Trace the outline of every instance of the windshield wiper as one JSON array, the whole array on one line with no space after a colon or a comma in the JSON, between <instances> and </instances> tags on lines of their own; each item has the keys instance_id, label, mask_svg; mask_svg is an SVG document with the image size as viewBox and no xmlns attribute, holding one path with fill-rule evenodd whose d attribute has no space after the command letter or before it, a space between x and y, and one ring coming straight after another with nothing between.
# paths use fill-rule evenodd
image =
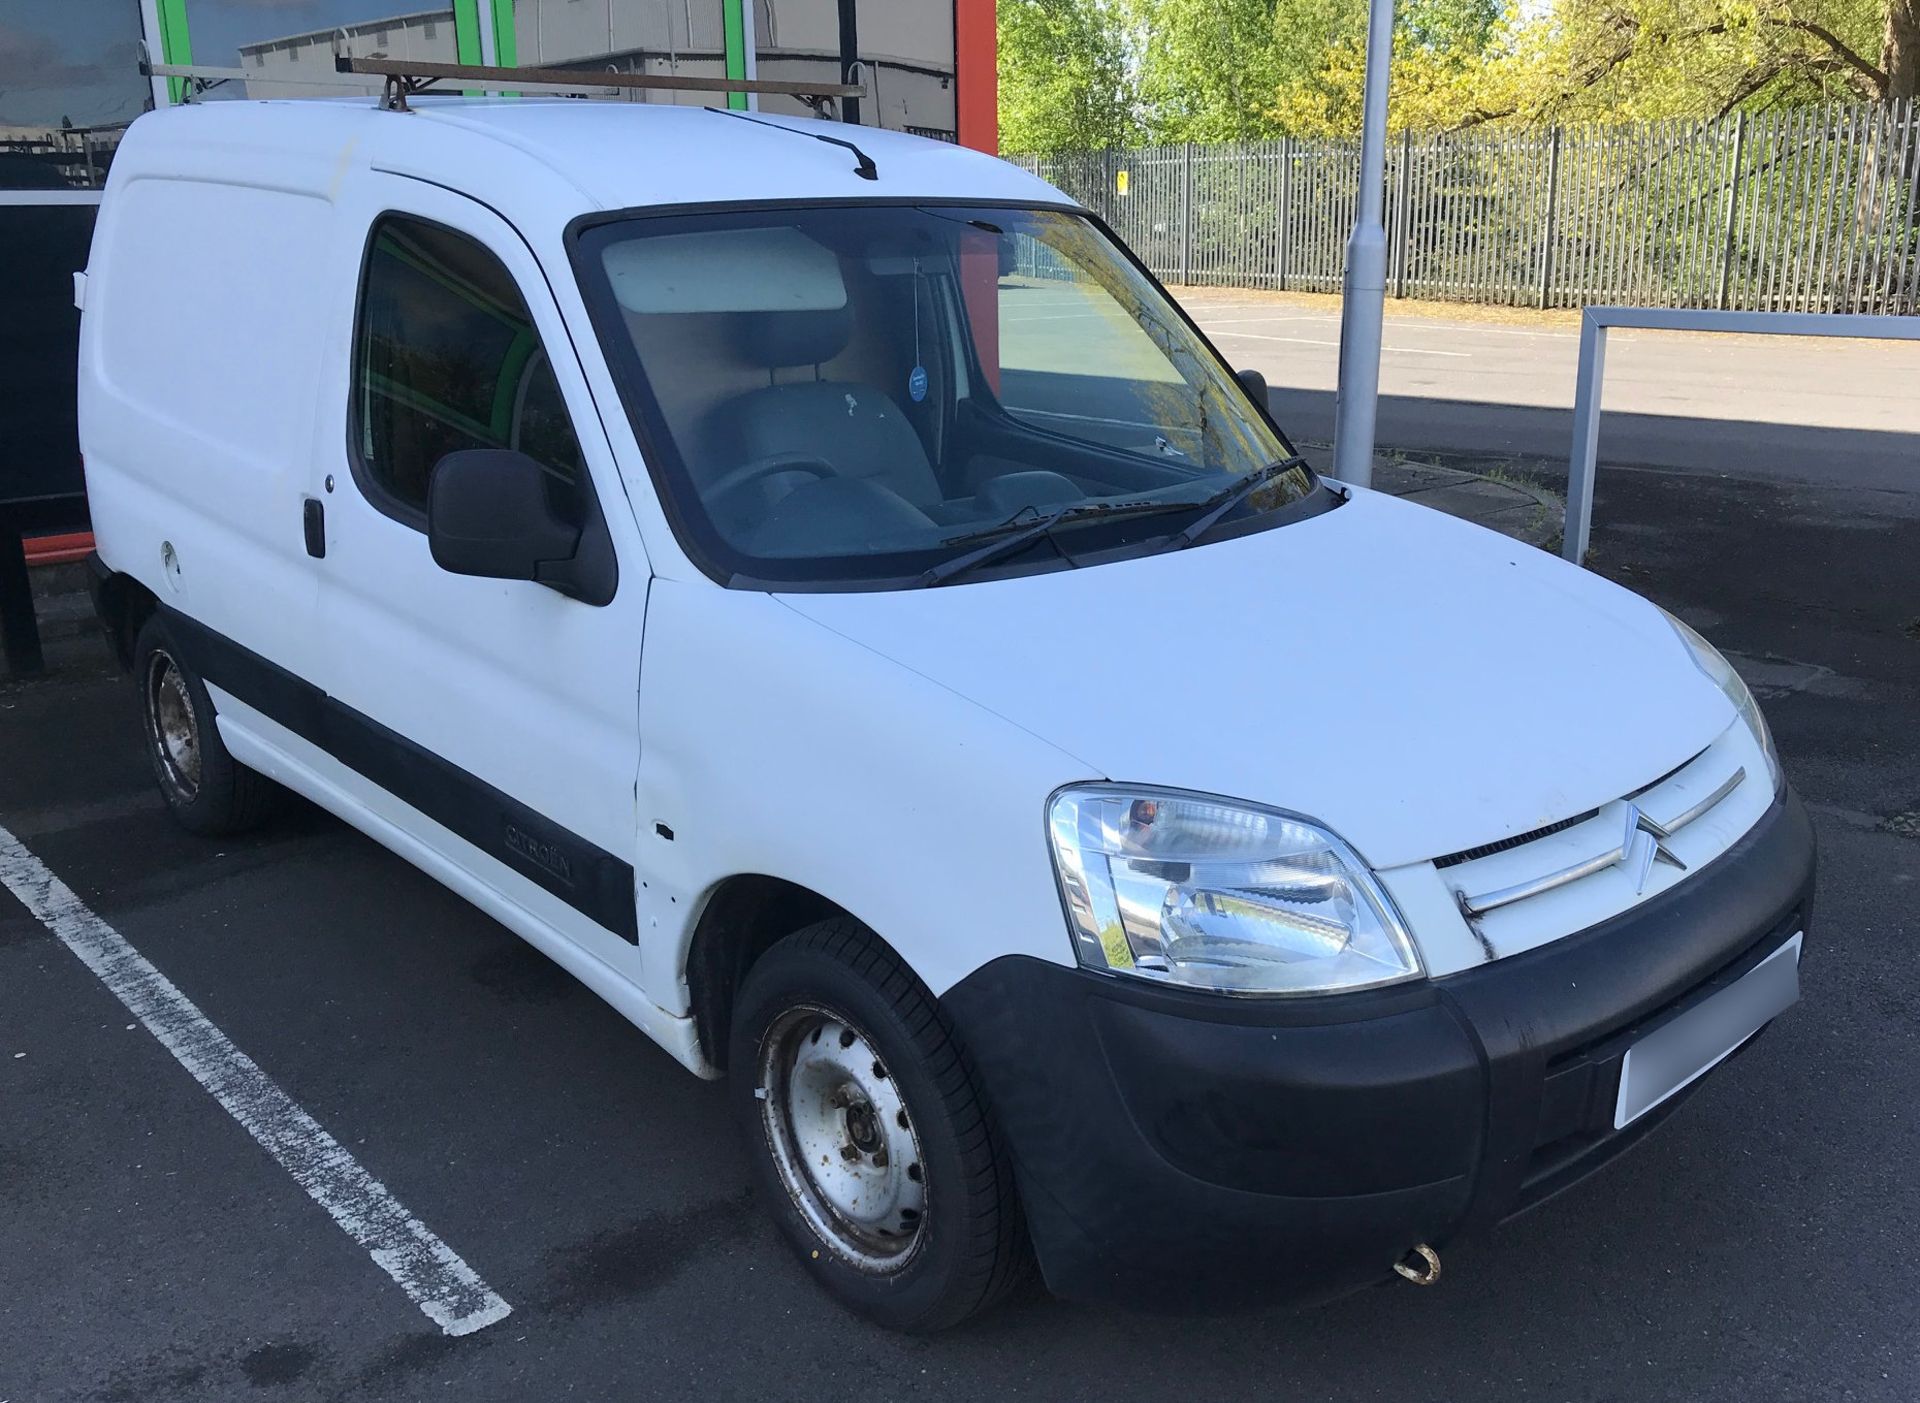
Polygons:
<instances>
[{"instance_id":1,"label":"windshield wiper","mask_svg":"<svg viewBox=\"0 0 1920 1403\"><path fill-rule=\"evenodd\" d=\"M1206 503L1207 509L1179 533L1169 538L1166 549L1178 550L1192 545L1225 516L1244 501L1255 491L1282 473L1305 465L1305 460L1297 455L1267 464L1250 472Z\"/></svg>"},{"instance_id":2,"label":"windshield wiper","mask_svg":"<svg viewBox=\"0 0 1920 1403\"><path fill-rule=\"evenodd\" d=\"M979 565L1004 557L1045 536L1057 525L1098 518L1103 519L1190 509L1194 503L1135 501L1123 503L1081 503L1065 505L1021 527L1017 518L944 540L943 545L965 545L981 540L989 543L976 550L941 562L924 573L920 580L926 585L939 584ZM1055 547L1070 565L1077 562L1055 543Z\"/></svg>"},{"instance_id":3,"label":"windshield wiper","mask_svg":"<svg viewBox=\"0 0 1920 1403\"><path fill-rule=\"evenodd\" d=\"M1022 526L1011 520L945 540L944 545L962 545L985 540L981 547L930 567L920 578L923 585L938 585L980 565L1006 557L1050 534L1057 526L1097 519L1107 520L1138 515L1156 515L1207 508L1207 512L1175 540L1181 545L1188 544L1246 496L1281 472L1305 463L1296 456L1258 468L1214 496L1199 502L1139 500L1121 503L1081 503L1061 507ZM1077 562L1055 543L1055 547L1070 565Z\"/></svg>"},{"instance_id":4,"label":"windshield wiper","mask_svg":"<svg viewBox=\"0 0 1920 1403\"><path fill-rule=\"evenodd\" d=\"M1025 546L1047 535L1056 524L1065 519L1075 510L1071 507L1061 507L1024 527L1002 535L1010 523L1006 523L948 540L947 544L961 544L991 536L988 543L974 550L945 560L928 569L920 578L924 586L936 585L981 565L1014 553Z\"/></svg>"}]
</instances>

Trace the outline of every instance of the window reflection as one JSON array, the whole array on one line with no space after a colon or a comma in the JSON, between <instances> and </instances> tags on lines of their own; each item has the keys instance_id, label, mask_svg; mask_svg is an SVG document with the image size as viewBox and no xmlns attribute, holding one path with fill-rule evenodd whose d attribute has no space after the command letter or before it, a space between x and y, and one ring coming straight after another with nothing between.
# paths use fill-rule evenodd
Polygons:
<instances>
[{"instance_id":1,"label":"window reflection","mask_svg":"<svg viewBox=\"0 0 1920 1403\"><path fill-rule=\"evenodd\" d=\"M335 42L354 55L474 62L489 55L502 64L718 78L751 70L760 78L837 84L848 65L859 62L868 93L856 101L859 120L952 141L956 127L954 0L512 0L510 28L459 39L454 6L403 0L301 0L262 6L259 0L186 0L196 63L244 68L248 81L208 94L212 97L316 95L340 90L311 82L311 75L328 74ZM848 116L837 103L768 95L757 100L763 112ZM709 105L714 94L634 91L618 100ZM739 14L738 38L729 45L729 13ZM491 6L477 6L481 24L490 24Z\"/></svg>"},{"instance_id":2,"label":"window reflection","mask_svg":"<svg viewBox=\"0 0 1920 1403\"><path fill-rule=\"evenodd\" d=\"M370 251L361 295L355 371L358 449L368 487L410 513L424 512L432 468L447 453L469 448L513 448L528 454L552 475L557 489L571 490L580 478L580 452L550 363L512 277L493 255L474 241L441 226L393 215L379 224Z\"/></svg>"},{"instance_id":3,"label":"window reflection","mask_svg":"<svg viewBox=\"0 0 1920 1403\"><path fill-rule=\"evenodd\" d=\"M354 19L339 16L332 24L297 32L273 34L238 44L238 64L247 74L246 93L254 97L337 96L341 92L337 84L314 84L313 78L334 78L333 57L336 46L343 52L363 57L375 56L449 63L458 61L454 11L450 8L392 12Z\"/></svg>"},{"instance_id":4,"label":"window reflection","mask_svg":"<svg viewBox=\"0 0 1920 1403\"><path fill-rule=\"evenodd\" d=\"M139 10L127 0L63 0L59 5L10 5L0 16L0 190L64 190L97 188L103 182L122 129L144 109L151 88L138 72Z\"/></svg>"}]
</instances>

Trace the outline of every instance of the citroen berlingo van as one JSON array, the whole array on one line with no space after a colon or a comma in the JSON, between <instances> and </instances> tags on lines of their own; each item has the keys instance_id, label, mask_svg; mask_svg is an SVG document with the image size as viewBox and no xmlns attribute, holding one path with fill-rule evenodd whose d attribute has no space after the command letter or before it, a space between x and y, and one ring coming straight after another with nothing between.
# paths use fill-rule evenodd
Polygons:
<instances>
[{"instance_id":1,"label":"citroen berlingo van","mask_svg":"<svg viewBox=\"0 0 1920 1403\"><path fill-rule=\"evenodd\" d=\"M890 132L694 108L522 98L208 103L142 117L119 148L84 276L80 403L101 615L132 674L158 787L187 828L220 835L262 820L281 786L331 811L446 884L570 971L697 1076L726 1079L763 1201L806 1270L851 1307L902 1329L948 1326L1002 1298L1032 1267L1061 1296L1176 1311L1325 1296L1400 1274L1429 1281L1447 1244L1561 1190L1641 1137L1794 998L1815 865L1810 831L1748 688L1708 642L1649 602L1529 546L1312 472L1245 382L1105 226L1058 189L986 155Z\"/></svg>"}]
</instances>

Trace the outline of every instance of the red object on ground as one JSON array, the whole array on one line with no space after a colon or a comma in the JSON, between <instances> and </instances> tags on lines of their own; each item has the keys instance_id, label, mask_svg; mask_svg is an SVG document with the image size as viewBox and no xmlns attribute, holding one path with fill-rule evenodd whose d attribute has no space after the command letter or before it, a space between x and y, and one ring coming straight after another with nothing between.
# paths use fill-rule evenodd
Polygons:
<instances>
[{"instance_id":1,"label":"red object on ground","mask_svg":"<svg viewBox=\"0 0 1920 1403\"><path fill-rule=\"evenodd\" d=\"M23 543L26 561L29 566L64 564L85 560L94 548L94 536L89 532L26 538Z\"/></svg>"},{"instance_id":2,"label":"red object on ground","mask_svg":"<svg viewBox=\"0 0 1920 1403\"><path fill-rule=\"evenodd\" d=\"M956 80L957 135L961 145L998 155L996 0L955 0Z\"/></svg>"}]
</instances>

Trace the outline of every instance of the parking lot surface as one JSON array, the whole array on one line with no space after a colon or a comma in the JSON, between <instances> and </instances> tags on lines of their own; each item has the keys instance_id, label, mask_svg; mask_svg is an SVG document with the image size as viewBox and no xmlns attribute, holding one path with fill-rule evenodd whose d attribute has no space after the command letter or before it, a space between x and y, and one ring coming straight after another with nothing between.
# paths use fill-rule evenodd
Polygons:
<instances>
[{"instance_id":1,"label":"parking lot surface","mask_svg":"<svg viewBox=\"0 0 1920 1403\"><path fill-rule=\"evenodd\" d=\"M1609 332L1601 434L1602 461L1789 480L1913 492L1920 447L1920 343L1617 330ZM1384 323L1378 431L1381 446L1415 453L1514 454L1565 464L1571 439L1579 322L1575 313L1389 302ZM1281 423L1308 440L1331 440L1339 332L1338 301L1322 296L1190 287L1179 291L1186 309L1233 364L1265 373Z\"/></svg>"},{"instance_id":2,"label":"parking lot surface","mask_svg":"<svg viewBox=\"0 0 1920 1403\"><path fill-rule=\"evenodd\" d=\"M1822 894L1805 950L1804 1001L1623 1162L1486 1239L1449 1246L1442 1283L1427 1291L1394 1282L1321 1308L1199 1321L1082 1309L1030 1295L972 1327L929 1340L894 1337L847 1316L815 1291L754 1210L720 1088L694 1080L542 956L367 839L304 804L248 839L209 844L172 825L146 777L128 686L89 645L42 682L0 685L0 823L512 1310L468 1335L448 1336L40 918L0 891L0 1400L875 1398L1730 1399L1910 1399L1920 1394L1920 1291L1911 1264L1920 1224L1920 981L1912 957L1920 858L1920 515L1866 488L1622 470L1601 475L1595 566L1675 609L1729 650L1755 683L1822 840ZM1417 686L1475 686L1468 669Z\"/></svg>"}]
</instances>

